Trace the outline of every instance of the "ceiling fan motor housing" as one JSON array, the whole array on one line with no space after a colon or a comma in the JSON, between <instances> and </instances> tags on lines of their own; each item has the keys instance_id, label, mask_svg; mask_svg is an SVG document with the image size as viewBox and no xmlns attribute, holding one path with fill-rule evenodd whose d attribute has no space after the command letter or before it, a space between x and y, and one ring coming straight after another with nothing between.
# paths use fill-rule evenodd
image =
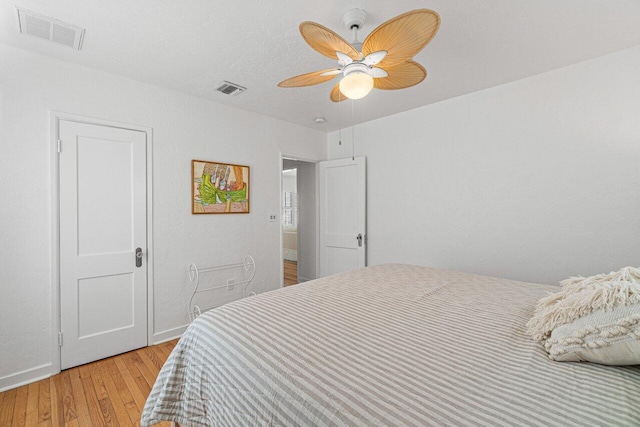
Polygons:
<instances>
[{"instance_id":1,"label":"ceiling fan motor housing","mask_svg":"<svg viewBox=\"0 0 640 427\"><path fill-rule=\"evenodd\" d=\"M360 62L354 62L352 63L347 65L343 68L342 73L345 77L350 74L354 72L359 72L367 74L369 74L369 67L366 65Z\"/></svg>"}]
</instances>

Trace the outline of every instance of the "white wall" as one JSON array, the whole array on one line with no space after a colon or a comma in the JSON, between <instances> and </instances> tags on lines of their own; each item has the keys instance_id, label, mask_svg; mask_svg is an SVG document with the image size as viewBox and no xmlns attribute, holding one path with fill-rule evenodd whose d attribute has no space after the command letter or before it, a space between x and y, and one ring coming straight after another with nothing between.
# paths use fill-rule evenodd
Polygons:
<instances>
[{"instance_id":1,"label":"white wall","mask_svg":"<svg viewBox=\"0 0 640 427\"><path fill-rule=\"evenodd\" d=\"M366 155L368 163L368 253L370 265L391 262L405 262L544 283L554 283L570 275L590 275L640 263L640 46L561 69L356 126L356 155ZM336 133L329 134L328 158L351 157L351 131L343 131L343 147L338 146Z\"/></svg>"},{"instance_id":2,"label":"white wall","mask_svg":"<svg viewBox=\"0 0 640 427\"><path fill-rule=\"evenodd\" d=\"M322 133L255 114L89 69L57 61L0 44L0 289L0 389L48 371L51 360L51 184L50 110L54 110L153 128L153 150L155 289L155 340L179 334L187 321L187 300L191 287L187 279L187 267L192 261L202 265L217 265L235 261L250 253L258 264L252 290L260 292L280 287L279 224L268 222L268 215L280 211L279 178L281 171L279 151L309 159L324 159L326 136ZM190 159L202 159L250 165L251 169L251 213L246 215L192 215L190 205Z\"/></svg>"},{"instance_id":3,"label":"white wall","mask_svg":"<svg viewBox=\"0 0 640 427\"><path fill-rule=\"evenodd\" d=\"M297 174L295 170L288 170L282 174L283 178L282 179L282 188L283 192L297 192Z\"/></svg>"},{"instance_id":4,"label":"white wall","mask_svg":"<svg viewBox=\"0 0 640 427\"><path fill-rule=\"evenodd\" d=\"M316 268L317 246L316 234L317 236L317 227L316 214L317 210L316 195L316 164L308 162L298 162L297 171L298 202L299 210L298 238L299 242L298 249L298 277L300 281L314 280L317 276Z\"/></svg>"}]
</instances>

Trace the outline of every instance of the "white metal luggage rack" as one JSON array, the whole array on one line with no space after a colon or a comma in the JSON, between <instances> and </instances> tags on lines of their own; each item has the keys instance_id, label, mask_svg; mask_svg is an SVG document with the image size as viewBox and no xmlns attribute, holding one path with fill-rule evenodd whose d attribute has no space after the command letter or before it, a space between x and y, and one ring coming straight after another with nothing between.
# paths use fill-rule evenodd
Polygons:
<instances>
[{"instance_id":1,"label":"white metal luggage rack","mask_svg":"<svg viewBox=\"0 0 640 427\"><path fill-rule=\"evenodd\" d=\"M253 292L247 293L248 286L255 276L255 261L250 255L246 255L242 262L238 263L206 268L198 268L193 262L189 268L189 279L192 283L195 282L194 290L190 299L188 308L190 321L195 320L202 312L217 307L215 306L210 307L201 310L198 305L193 305L193 301L196 294L221 289L226 289L230 286L239 287L245 286L242 289L242 298L256 294ZM242 275L243 280L230 282L228 280L222 285L200 289L200 274L226 270L235 270L240 270L235 272Z\"/></svg>"}]
</instances>

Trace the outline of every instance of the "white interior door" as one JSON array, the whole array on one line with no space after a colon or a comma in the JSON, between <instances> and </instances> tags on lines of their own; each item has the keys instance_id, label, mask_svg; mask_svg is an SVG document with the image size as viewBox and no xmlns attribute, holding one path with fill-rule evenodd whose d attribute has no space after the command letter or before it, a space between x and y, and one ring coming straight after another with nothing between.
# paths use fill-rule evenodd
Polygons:
<instances>
[{"instance_id":1,"label":"white interior door","mask_svg":"<svg viewBox=\"0 0 640 427\"><path fill-rule=\"evenodd\" d=\"M60 281L61 369L68 368L145 346L147 341L146 184L146 134L139 131L60 120L59 125L60 153L59 157L60 201ZM137 251L141 254L139 263L136 259Z\"/></svg>"},{"instance_id":2,"label":"white interior door","mask_svg":"<svg viewBox=\"0 0 640 427\"><path fill-rule=\"evenodd\" d=\"M366 160L364 156L353 158L319 162L320 244L320 277L364 267L366 263Z\"/></svg>"}]
</instances>

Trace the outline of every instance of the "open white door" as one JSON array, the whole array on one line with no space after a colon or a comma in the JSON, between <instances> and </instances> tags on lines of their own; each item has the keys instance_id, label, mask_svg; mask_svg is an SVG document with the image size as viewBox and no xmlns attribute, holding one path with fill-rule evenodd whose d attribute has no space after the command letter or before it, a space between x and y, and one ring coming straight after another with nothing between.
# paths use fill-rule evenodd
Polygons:
<instances>
[{"instance_id":1,"label":"open white door","mask_svg":"<svg viewBox=\"0 0 640 427\"><path fill-rule=\"evenodd\" d=\"M146 133L133 130L60 120L59 125L60 153L59 157L60 201L60 286L61 368L65 369L147 345L147 297L146 226Z\"/></svg>"},{"instance_id":2,"label":"open white door","mask_svg":"<svg viewBox=\"0 0 640 427\"><path fill-rule=\"evenodd\" d=\"M364 267L366 263L366 161L365 157L357 157L353 159L343 159L319 162L320 246L320 277Z\"/></svg>"}]
</instances>

